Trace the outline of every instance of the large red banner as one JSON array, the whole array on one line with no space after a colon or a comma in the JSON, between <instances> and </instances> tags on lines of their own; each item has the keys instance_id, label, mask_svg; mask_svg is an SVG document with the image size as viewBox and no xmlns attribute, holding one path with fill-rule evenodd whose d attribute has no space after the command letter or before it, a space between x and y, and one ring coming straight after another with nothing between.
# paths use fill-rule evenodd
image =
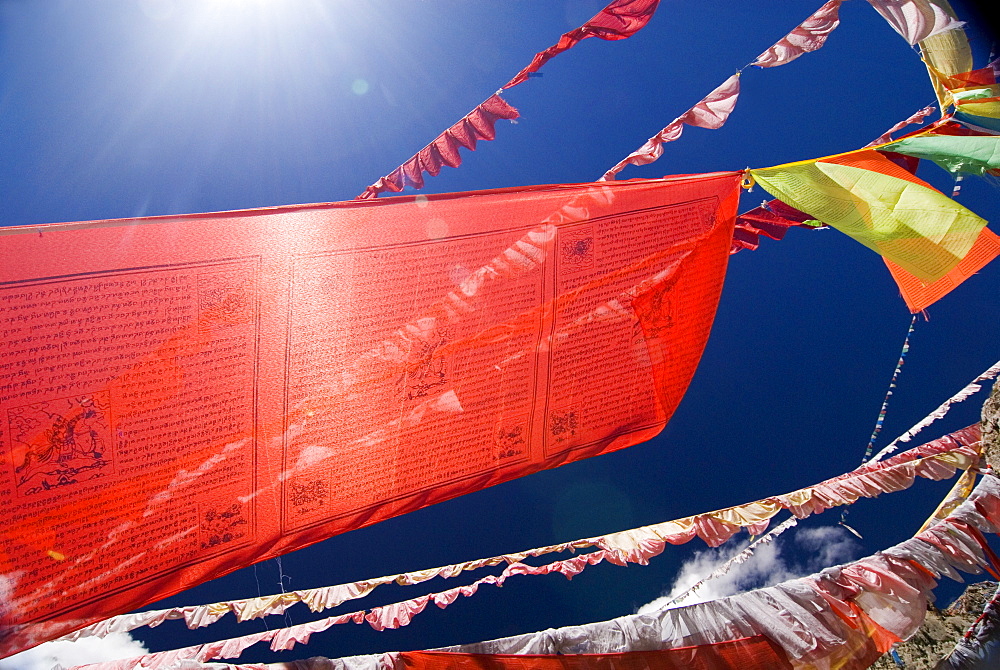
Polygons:
<instances>
[{"instance_id":1,"label":"large red banner","mask_svg":"<svg viewBox=\"0 0 1000 670\"><path fill-rule=\"evenodd\" d=\"M341 533L525 474L635 444L660 432L684 393L706 342L723 282L739 192L739 173L716 174L596 185L556 186L195 215L49 225L0 231L0 657L237 569Z\"/></svg>"}]
</instances>

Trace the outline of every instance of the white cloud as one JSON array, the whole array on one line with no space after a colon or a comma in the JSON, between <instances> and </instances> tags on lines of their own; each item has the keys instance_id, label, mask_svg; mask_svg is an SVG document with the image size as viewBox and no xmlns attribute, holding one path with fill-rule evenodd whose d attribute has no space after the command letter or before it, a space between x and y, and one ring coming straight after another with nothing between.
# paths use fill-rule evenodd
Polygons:
<instances>
[{"instance_id":1,"label":"white cloud","mask_svg":"<svg viewBox=\"0 0 1000 670\"><path fill-rule=\"evenodd\" d=\"M855 558L859 545L847 531L839 526L821 526L813 528L805 528L798 531L794 538L797 545L803 550L810 553L810 559L807 566L810 572L815 572L824 568L850 561Z\"/></svg>"},{"instance_id":2,"label":"white cloud","mask_svg":"<svg viewBox=\"0 0 1000 670\"><path fill-rule=\"evenodd\" d=\"M711 580L673 606L688 605L724 597L755 588L759 588L814 573L824 568L851 560L857 553L859 545L845 530L837 526L824 526L815 528L797 529L792 540L786 535L769 544L758 545L750 559L744 563L733 565L728 573ZM662 608L745 548L748 541L732 547L696 551L693 556L682 564L672 585L662 596L639 608L637 613L648 614ZM787 556L783 549L790 550ZM796 560L796 556L804 557Z\"/></svg>"},{"instance_id":3,"label":"white cloud","mask_svg":"<svg viewBox=\"0 0 1000 670\"><path fill-rule=\"evenodd\" d=\"M113 633L104 638L90 637L81 639L75 642L61 641L48 642L0 661L0 670L54 670L61 667L69 667L82 664L123 659L142 655L148 652L147 648L140 642L132 638L126 633Z\"/></svg>"}]
</instances>

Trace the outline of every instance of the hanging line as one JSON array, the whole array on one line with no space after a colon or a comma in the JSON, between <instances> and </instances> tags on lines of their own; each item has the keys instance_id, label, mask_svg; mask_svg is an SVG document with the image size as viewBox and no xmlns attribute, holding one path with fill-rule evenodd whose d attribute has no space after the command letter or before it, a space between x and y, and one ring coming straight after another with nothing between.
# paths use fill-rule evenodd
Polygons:
<instances>
[{"instance_id":1,"label":"hanging line","mask_svg":"<svg viewBox=\"0 0 1000 670\"><path fill-rule=\"evenodd\" d=\"M794 29L751 62L741 68L692 107L676 118L637 149L606 171L597 181L611 181L628 165L647 165L659 159L663 152L663 145L681 137L685 125L713 130L721 128L735 107L740 90L740 76L744 70L752 66L763 68L775 67L789 63L804 54L821 48L830 34L839 24L839 8L842 0L829 0Z\"/></svg>"},{"instance_id":2,"label":"hanging line","mask_svg":"<svg viewBox=\"0 0 1000 670\"><path fill-rule=\"evenodd\" d=\"M897 438L874 456L873 461L879 461L886 455L896 450L900 442L907 442L926 427L945 416L953 405L963 401L982 389L980 382L996 378L1000 371L1000 361L994 364L961 390L943 403L939 407L904 434Z\"/></svg>"},{"instance_id":3,"label":"hanging line","mask_svg":"<svg viewBox=\"0 0 1000 670\"><path fill-rule=\"evenodd\" d=\"M909 325L899 357L881 406L872 434L866 447L865 454L861 462L863 466L872 456L874 444L882 429L887 412L888 404L895 388L908 351L910 338L914 331L917 315L914 314ZM849 506L842 510L838 524L854 534L860 536L858 532L846 524L846 520L849 513Z\"/></svg>"},{"instance_id":4,"label":"hanging line","mask_svg":"<svg viewBox=\"0 0 1000 670\"><path fill-rule=\"evenodd\" d=\"M917 315L912 316L895 369L891 378L887 392L882 403L876 423L867 445L864 458L862 460L862 464L866 463L872 456L874 445L883 427L883 423L886 415L889 401L893 394L893 389L896 388L899 375L904 364L906 356L909 350L909 345L910 339L914 331Z\"/></svg>"},{"instance_id":5,"label":"hanging line","mask_svg":"<svg viewBox=\"0 0 1000 670\"><path fill-rule=\"evenodd\" d=\"M296 603L306 604L313 613L334 608L347 601L363 598L379 586L394 583L403 586L423 583L436 577L452 578L466 571L505 564L522 566L524 558L594 547L600 550L550 564L575 569L576 563L605 559L616 565L635 563L643 565L666 549L666 545L680 545L700 536L711 547L719 546L742 529L752 533L761 533L772 518L785 508L800 519L836 506L851 504L860 497L873 497L909 488L916 477L939 479L952 476L955 470L975 467L979 460L979 431L970 427L900 454L882 464L865 466L806 488L733 507L657 524L515 553L339 585L294 591L270 596L118 615L68 634L59 639L73 641L85 637L103 637L110 633L131 631L144 626L155 627L168 620L183 619L190 630L210 625L232 611L239 622L281 613ZM547 568L524 568L520 570L543 571Z\"/></svg>"},{"instance_id":6,"label":"hanging line","mask_svg":"<svg viewBox=\"0 0 1000 670\"><path fill-rule=\"evenodd\" d=\"M816 605L831 604L830 596L846 587L851 592L857 586L862 591L887 595L892 589L892 584L879 579L881 587L871 591L864 590L873 585L864 575L876 574L902 577L893 570L886 571L885 557L889 556L896 565L912 564L921 570L921 580L928 591L935 575L954 573L953 566L971 574L984 568L996 577L993 566L1000 562L989 547L981 531L996 532L993 518L986 512L981 513L974 502L970 501L959 518L958 512L944 520L942 529L932 528L877 555L835 568L836 581L825 572L797 582L811 587L817 592ZM297 644L307 644L313 634L323 632L337 625L353 622L357 624L367 623L378 631L406 626L432 603L443 609L459 598L473 596L481 585L501 586L508 577L520 574L545 574L547 567L535 568L521 564L509 565L499 577L491 575L469 585L380 607L327 618L304 624L167 651L155 652L105 665L95 664L73 667L82 670L146 668L152 670L178 667L184 661L200 662L237 657L247 648L260 642L269 642L273 651L290 650ZM987 478L980 484L982 492L979 497L992 510L1000 500L994 478ZM586 565L596 565L601 559L583 562L571 574L578 574ZM847 611L853 599L835 598ZM569 560L577 561L607 552L596 552ZM923 551L915 555L912 547L918 543ZM820 586L819 580L823 580L827 588ZM613 624L618 632L621 626Z\"/></svg>"},{"instance_id":7,"label":"hanging line","mask_svg":"<svg viewBox=\"0 0 1000 670\"><path fill-rule=\"evenodd\" d=\"M694 584L678 596L665 603L658 611L671 608L671 606L677 605L708 582L728 573L734 565L743 563L750 559L758 545L770 543L786 530L798 524L798 519L793 515L763 535L750 542L748 546L733 556L707 576Z\"/></svg>"},{"instance_id":8,"label":"hanging line","mask_svg":"<svg viewBox=\"0 0 1000 670\"><path fill-rule=\"evenodd\" d=\"M936 108L933 103L919 110L906 119L897 123L863 148L870 148L889 143L893 141L891 136L896 132L904 128L909 125L917 123L923 123L924 119L935 111Z\"/></svg>"},{"instance_id":9,"label":"hanging line","mask_svg":"<svg viewBox=\"0 0 1000 670\"><path fill-rule=\"evenodd\" d=\"M537 71L553 57L572 48L582 40L594 37L609 41L627 39L646 26L659 6L659 0L614 0L583 25L563 35L556 44L536 54L530 64L522 70L492 95L398 167L369 186L355 200L373 199L383 192L401 192L407 185L419 190L424 184L424 173L436 176L444 165L457 168L462 162L459 146L474 152L478 140L492 141L495 137L495 124L498 119L515 120L519 115L517 110L500 97L501 92L522 83L532 76L541 76Z\"/></svg>"},{"instance_id":10,"label":"hanging line","mask_svg":"<svg viewBox=\"0 0 1000 670\"><path fill-rule=\"evenodd\" d=\"M424 186L424 173L436 176L443 166L458 167L462 162L459 146L474 151L478 140L494 140L495 134L494 125L498 119L515 120L519 112L500 97L500 93L527 80L551 58L573 47L581 40L593 37L609 40L627 39L646 26L658 7L659 0L614 0L580 28L563 35L557 44L536 55L531 63L490 97L398 167L369 186L356 199L361 200L372 199L384 192L401 192L407 185L417 189ZM746 66L714 92L721 99L712 99L712 93L646 143L656 156L645 156L642 147L606 173L602 180L612 179L626 164L645 164L659 158L663 143L679 138L683 124L713 129L722 126L735 104L738 87L738 75L751 64L762 68L783 65L804 54L821 48L829 35L839 24L838 10L842 0L829 0L801 24Z\"/></svg>"}]
</instances>

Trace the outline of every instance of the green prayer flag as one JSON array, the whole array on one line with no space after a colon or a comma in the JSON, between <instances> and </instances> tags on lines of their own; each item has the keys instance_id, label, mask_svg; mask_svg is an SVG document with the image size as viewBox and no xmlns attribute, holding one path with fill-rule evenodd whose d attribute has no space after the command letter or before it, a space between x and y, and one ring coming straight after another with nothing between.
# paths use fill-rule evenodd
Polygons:
<instances>
[{"instance_id":1,"label":"green prayer flag","mask_svg":"<svg viewBox=\"0 0 1000 670\"><path fill-rule=\"evenodd\" d=\"M888 151L931 160L950 172L965 172L981 175L988 169L1000 169L1000 136L969 136L925 135L900 140L885 147Z\"/></svg>"}]
</instances>

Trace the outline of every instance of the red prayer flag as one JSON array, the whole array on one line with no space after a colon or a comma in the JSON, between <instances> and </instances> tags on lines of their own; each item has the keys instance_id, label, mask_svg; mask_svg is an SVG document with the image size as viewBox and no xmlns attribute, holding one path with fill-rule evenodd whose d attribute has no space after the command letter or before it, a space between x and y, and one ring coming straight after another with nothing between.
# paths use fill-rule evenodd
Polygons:
<instances>
[{"instance_id":1,"label":"red prayer flag","mask_svg":"<svg viewBox=\"0 0 1000 670\"><path fill-rule=\"evenodd\" d=\"M535 55L531 63L504 85L501 89L507 89L526 81L532 73L536 72L553 57L576 46L580 41L592 37L598 37L608 41L626 39L645 27L657 8L660 0L614 0L582 26L564 34L556 44Z\"/></svg>"},{"instance_id":2,"label":"red prayer flag","mask_svg":"<svg viewBox=\"0 0 1000 670\"><path fill-rule=\"evenodd\" d=\"M723 282L742 176L731 172L604 185L561 185L217 213L7 228L0 234L0 444L0 646L0 657L251 564L372 523L542 469L626 447L657 435L681 400L705 345Z\"/></svg>"},{"instance_id":3,"label":"red prayer flag","mask_svg":"<svg viewBox=\"0 0 1000 670\"><path fill-rule=\"evenodd\" d=\"M458 167L461 163L460 146L474 151L478 140L493 140L495 136L495 123L501 119L513 120L519 117L519 112L498 95L494 94L400 166L368 187L356 199L360 200L373 199L385 191L400 192L407 185L420 190L424 184L423 172L427 172L433 176L438 175L442 166Z\"/></svg>"},{"instance_id":4,"label":"red prayer flag","mask_svg":"<svg viewBox=\"0 0 1000 670\"><path fill-rule=\"evenodd\" d=\"M763 203L758 207L738 216L735 223L733 243L730 253L734 254L743 249L756 250L759 246L760 234L775 240L782 240L790 227L814 227L804 222L813 221L811 216L778 200L772 200Z\"/></svg>"},{"instance_id":5,"label":"red prayer flag","mask_svg":"<svg viewBox=\"0 0 1000 670\"><path fill-rule=\"evenodd\" d=\"M987 67L967 72L948 75L935 71L941 84L945 87L952 91L980 87L987 87L997 83L997 75L992 63Z\"/></svg>"},{"instance_id":6,"label":"red prayer flag","mask_svg":"<svg viewBox=\"0 0 1000 670\"><path fill-rule=\"evenodd\" d=\"M790 670L792 666L782 648L766 637L761 635L711 644L655 650L597 654L481 654L425 651L401 652L399 656L405 670L734 670Z\"/></svg>"}]
</instances>

